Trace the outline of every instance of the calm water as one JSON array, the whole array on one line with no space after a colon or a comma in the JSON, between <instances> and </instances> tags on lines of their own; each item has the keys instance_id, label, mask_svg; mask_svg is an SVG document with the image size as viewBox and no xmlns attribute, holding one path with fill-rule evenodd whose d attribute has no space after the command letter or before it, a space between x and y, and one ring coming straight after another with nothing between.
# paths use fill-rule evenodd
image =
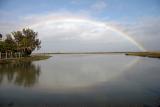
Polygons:
<instances>
[{"instance_id":1,"label":"calm water","mask_svg":"<svg viewBox=\"0 0 160 107\"><path fill-rule=\"evenodd\" d=\"M126 56L121 54L113 55L71 55L54 55L49 59L41 61L30 62L17 64L0 65L0 107L6 107L10 106L15 107L26 107L30 106L37 107L54 107L52 106L61 107L89 107L87 106L96 107L122 107L126 106L133 107L160 107L160 59Z\"/></svg>"}]
</instances>

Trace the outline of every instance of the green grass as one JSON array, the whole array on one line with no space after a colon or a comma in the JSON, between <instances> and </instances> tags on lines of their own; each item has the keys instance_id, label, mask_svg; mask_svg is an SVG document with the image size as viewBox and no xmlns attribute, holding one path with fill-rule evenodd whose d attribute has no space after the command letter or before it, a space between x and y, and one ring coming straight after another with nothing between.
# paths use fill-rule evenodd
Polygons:
<instances>
[{"instance_id":1,"label":"green grass","mask_svg":"<svg viewBox=\"0 0 160 107\"><path fill-rule=\"evenodd\" d=\"M40 60L44 60L49 58L52 56L44 55L31 55L33 56L24 57L12 59L6 59L0 60L0 64L14 63L23 62L36 61Z\"/></svg>"},{"instance_id":2,"label":"green grass","mask_svg":"<svg viewBox=\"0 0 160 107\"><path fill-rule=\"evenodd\" d=\"M126 55L136 56L147 57L156 58L160 58L160 52L127 52Z\"/></svg>"}]
</instances>

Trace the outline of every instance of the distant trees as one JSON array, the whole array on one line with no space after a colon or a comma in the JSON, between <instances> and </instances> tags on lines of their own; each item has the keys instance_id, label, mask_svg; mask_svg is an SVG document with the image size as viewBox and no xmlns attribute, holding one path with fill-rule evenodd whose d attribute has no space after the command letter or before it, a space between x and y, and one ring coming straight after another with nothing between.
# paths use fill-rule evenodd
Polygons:
<instances>
[{"instance_id":1,"label":"distant trees","mask_svg":"<svg viewBox=\"0 0 160 107\"><path fill-rule=\"evenodd\" d=\"M38 33L33 31L32 29L26 28L28 29L24 29L21 31L16 31L6 35L6 39L4 41L0 41L0 52L5 52L9 50L9 51L16 52L20 52L24 55L22 56L29 56L35 49L39 49L41 48L40 44L41 46L41 42L38 38Z\"/></svg>"}]
</instances>

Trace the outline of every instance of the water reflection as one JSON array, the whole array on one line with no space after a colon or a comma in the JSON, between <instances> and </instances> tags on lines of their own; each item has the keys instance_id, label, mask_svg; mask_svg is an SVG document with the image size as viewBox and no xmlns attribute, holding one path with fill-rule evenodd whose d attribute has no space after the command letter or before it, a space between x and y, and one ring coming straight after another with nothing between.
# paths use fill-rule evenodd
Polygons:
<instances>
[{"instance_id":1,"label":"water reflection","mask_svg":"<svg viewBox=\"0 0 160 107\"><path fill-rule=\"evenodd\" d=\"M47 89L47 91L52 91L50 92L56 91L77 90L81 89L79 90L81 91L83 87L85 89L91 86L98 84L102 82L110 81L117 77L121 75L137 63L140 60L137 58L133 59L128 57L124 58L126 56L112 55L53 55L55 56L46 61L48 62L35 62L41 66L42 74L40 77L39 84L38 84L41 89Z\"/></svg>"},{"instance_id":2,"label":"water reflection","mask_svg":"<svg viewBox=\"0 0 160 107\"><path fill-rule=\"evenodd\" d=\"M47 60L42 61L38 61L31 63L14 64L10 65L0 66L0 77L1 81L0 90L0 106L5 106L13 104L14 107L22 107L24 105L27 107L39 107L43 106L52 107L83 107L81 106L90 107L136 107L160 107L160 87L159 83L160 79L160 60L151 58L137 57L125 56L121 55L55 55L51 58ZM30 88L21 88L14 85L17 84L23 86L34 86ZM40 68L36 66L38 64Z\"/></svg>"},{"instance_id":3,"label":"water reflection","mask_svg":"<svg viewBox=\"0 0 160 107\"><path fill-rule=\"evenodd\" d=\"M39 66L35 66L35 65L31 63L33 62L24 62L22 63L10 64L0 65L0 82L1 84L5 82L13 83L20 86L29 87L33 86L38 80L40 74L40 70L41 71Z\"/></svg>"}]
</instances>

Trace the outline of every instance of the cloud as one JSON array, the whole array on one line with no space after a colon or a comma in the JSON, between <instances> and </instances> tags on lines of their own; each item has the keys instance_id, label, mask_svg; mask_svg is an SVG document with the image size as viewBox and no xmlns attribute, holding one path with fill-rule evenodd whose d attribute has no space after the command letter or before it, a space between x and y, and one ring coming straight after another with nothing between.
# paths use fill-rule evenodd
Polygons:
<instances>
[{"instance_id":1,"label":"cloud","mask_svg":"<svg viewBox=\"0 0 160 107\"><path fill-rule=\"evenodd\" d=\"M81 0L72 0L71 3L72 4L76 4L76 5L80 3Z\"/></svg>"},{"instance_id":2,"label":"cloud","mask_svg":"<svg viewBox=\"0 0 160 107\"><path fill-rule=\"evenodd\" d=\"M99 2L94 2L96 3L92 4L90 8L92 9L90 10L96 11L100 11L104 10L107 6L107 4L103 1L97 1Z\"/></svg>"},{"instance_id":3,"label":"cloud","mask_svg":"<svg viewBox=\"0 0 160 107\"><path fill-rule=\"evenodd\" d=\"M72 51L103 51L108 50L112 51L116 50L129 49L128 47L132 47L133 50L136 49L134 45L127 40L121 36L116 32L114 32L109 29L107 29L105 22L100 22L93 19L91 19L87 17L80 17L72 15L73 16L55 15L50 15L46 16L42 17L36 17L38 16L26 19L28 20L32 19L34 22L29 26L39 32L39 35L47 47L44 47L49 50L52 50L48 48L54 47L55 51L59 50ZM39 20L37 21L34 20Z\"/></svg>"},{"instance_id":4,"label":"cloud","mask_svg":"<svg viewBox=\"0 0 160 107\"><path fill-rule=\"evenodd\" d=\"M160 17L145 17L138 20L138 21L134 23L130 23L129 25L121 25L121 29L128 33L130 35L138 41L148 50L157 51L155 50L160 50L159 44L160 36L160 24L159 26L160 21Z\"/></svg>"},{"instance_id":5,"label":"cloud","mask_svg":"<svg viewBox=\"0 0 160 107\"><path fill-rule=\"evenodd\" d=\"M49 52L56 51L122 51L137 50L137 46L136 48L132 43L121 36L117 33L110 30L104 25L108 24L109 26L113 26L115 27L121 31L128 33L131 37L135 38L138 42L144 45L146 49L151 50L160 50L159 46L160 34L160 18L149 18L151 19L145 18L143 19L134 23L125 24L120 22L114 21L110 21L106 22L98 21L91 17L84 14L74 14L70 12L65 11L61 12L51 12L47 14L32 15L28 15L24 17L22 17L18 20L14 21L13 20L9 21L0 21L0 31L3 34L9 33L13 31L19 30L25 27L30 27L32 28L39 33L39 36L42 41L42 47L41 51L51 51Z\"/></svg>"}]
</instances>

